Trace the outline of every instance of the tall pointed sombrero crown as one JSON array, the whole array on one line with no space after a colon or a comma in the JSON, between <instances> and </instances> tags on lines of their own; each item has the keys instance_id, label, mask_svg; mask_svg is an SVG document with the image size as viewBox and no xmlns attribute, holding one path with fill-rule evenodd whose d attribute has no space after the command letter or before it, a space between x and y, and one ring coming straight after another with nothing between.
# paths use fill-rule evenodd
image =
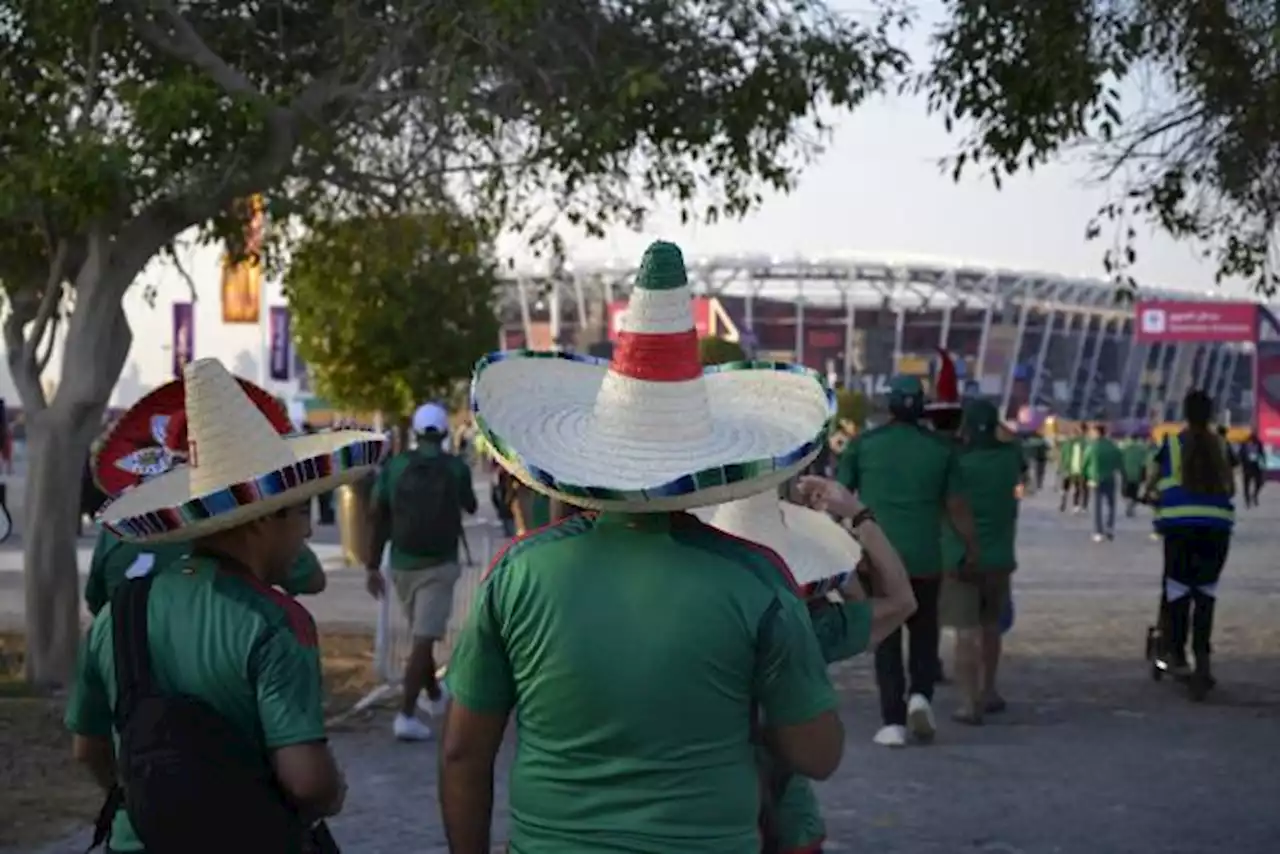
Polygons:
<instances>
[{"instance_id":1,"label":"tall pointed sombrero crown","mask_svg":"<svg viewBox=\"0 0 1280 854\"><path fill-rule=\"evenodd\" d=\"M957 372L953 358L946 349L938 348L939 360L937 372L934 384L934 393L932 402L926 407L930 410L947 409L960 409L960 399Z\"/></svg>"},{"instance_id":2,"label":"tall pointed sombrero crown","mask_svg":"<svg viewBox=\"0 0 1280 854\"><path fill-rule=\"evenodd\" d=\"M657 241L646 250L620 330L612 362L565 352L510 351L492 354L479 361L472 379L472 405L477 425L502 465L534 489L581 507L658 512L719 503L769 489L794 474L818 453L835 409L833 398L820 374L801 366L773 362L749 361L703 368L699 360L690 289L682 254L676 245Z\"/></svg>"},{"instance_id":3,"label":"tall pointed sombrero crown","mask_svg":"<svg viewBox=\"0 0 1280 854\"><path fill-rule=\"evenodd\" d=\"M335 431L297 436L282 436L274 422L217 359L200 359L188 363L184 374L187 461L124 492L100 510L99 517L105 526L125 539L157 542L192 539L258 519L363 476L380 458L385 439L381 434L353 431Z\"/></svg>"}]
</instances>

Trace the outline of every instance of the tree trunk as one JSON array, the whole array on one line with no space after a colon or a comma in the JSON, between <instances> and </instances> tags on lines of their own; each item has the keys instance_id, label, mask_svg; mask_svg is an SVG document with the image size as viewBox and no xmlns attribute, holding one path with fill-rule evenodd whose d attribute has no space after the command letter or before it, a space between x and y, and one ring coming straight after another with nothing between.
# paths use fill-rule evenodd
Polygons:
<instances>
[{"instance_id":1,"label":"tree trunk","mask_svg":"<svg viewBox=\"0 0 1280 854\"><path fill-rule=\"evenodd\" d=\"M43 689L68 685L73 675L80 631L80 606L76 530L80 507L81 480L91 444L101 428L103 413L131 347L131 332L120 300L135 271L109 267L102 246L92 248L76 277L76 307L67 324L61 375L56 394L47 407L28 416L29 465L23 523L26 648L25 676L30 683Z\"/></svg>"},{"instance_id":2,"label":"tree trunk","mask_svg":"<svg viewBox=\"0 0 1280 854\"><path fill-rule=\"evenodd\" d=\"M52 690L69 684L73 672L80 631L80 605L76 531L79 512L82 473L93 432L60 417L61 413L51 408L28 422L28 460L23 529L26 633L25 675L30 685Z\"/></svg>"}]
</instances>

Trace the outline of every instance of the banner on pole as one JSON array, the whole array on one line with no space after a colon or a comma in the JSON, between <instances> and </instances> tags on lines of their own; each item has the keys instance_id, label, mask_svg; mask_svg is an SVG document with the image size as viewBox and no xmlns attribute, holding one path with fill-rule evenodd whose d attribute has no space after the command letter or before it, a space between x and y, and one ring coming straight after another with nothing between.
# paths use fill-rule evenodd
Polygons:
<instances>
[{"instance_id":1,"label":"banner on pole","mask_svg":"<svg viewBox=\"0 0 1280 854\"><path fill-rule=\"evenodd\" d=\"M288 381L291 375L292 359L292 347L290 330L291 324L289 309L283 306L274 306L269 309L269 374L271 379L277 381Z\"/></svg>"},{"instance_id":2,"label":"banner on pole","mask_svg":"<svg viewBox=\"0 0 1280 854\"><path fill-rule=\"evenodd\" d=\"M1257 435L1264 449L1264 473L1269 480L1280 478L1280 341L1264 341L1257 344L1256 353L1254 400L1256 416L1255 420Z\"/></svg>"},{"instance_id":3,"label":"banner on pole","mask_svg":"<svg viewBox=\"0 0 1280 854\"><path fill-rule=\"evenodd\" d=\"M175 378L182 378L186 364L194 359L194 311L192 302L174 302L172 312L172 373Z\"/></svg>"}]
</instances>

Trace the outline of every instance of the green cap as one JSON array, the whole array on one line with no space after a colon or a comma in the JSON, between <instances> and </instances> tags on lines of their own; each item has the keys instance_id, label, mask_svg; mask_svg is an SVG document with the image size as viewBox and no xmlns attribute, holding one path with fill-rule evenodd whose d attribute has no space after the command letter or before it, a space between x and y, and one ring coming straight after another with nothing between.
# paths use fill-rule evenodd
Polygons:
<instances>
[{"instance_id":1,"label":"green cap","mask_svg":"<svg viewBox=\"0 0 1280 854\"><path fill-rule=\"evenodd\" d=\"M994 435L999 425L999 413L997 407L989 401L982 399L971 399L964 402L962 410L963 414L963 430L970 435L978 435L987 436Z\"/></svg>"},{"instance_id":2,"label":"green cap","mask_svg":"<svg viewBox=\"0 0 1280 854\"><path fill-rule=\"evenodd\" d=\"M924 403L924 389L921 380L914 376L900 375L892 378L889 384L888 397L888 404L890 409L897 410L922 411Z\"/></svg>"},{"instance_id":3,"label":"green cap","mask_svg":"<svg viewBox=\"0 0 1280 854\"><path fill-rule=\"evenodd\" d=\"M688 282L685 264L681 250L676 244L664 241L656 241L647 248L642 260L636 283L637 288L649 290L668 290L686 286Z\"/></svg>"}]
</instances>

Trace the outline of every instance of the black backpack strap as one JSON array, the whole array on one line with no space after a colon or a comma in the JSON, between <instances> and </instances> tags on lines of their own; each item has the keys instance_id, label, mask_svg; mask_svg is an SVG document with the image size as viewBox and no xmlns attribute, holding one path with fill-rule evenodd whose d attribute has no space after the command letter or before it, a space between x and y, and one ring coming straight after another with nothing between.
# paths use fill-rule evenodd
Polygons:
<instances>
[{"instance_id":1,"label":"black backpack strap","mask_svg":"<svg viewBox=\"0 0 1280 854\"><path fill-rule=\"evenodd\" d=\"M155 691L149 648L147 606L155 572L120 584L113 596L111 610L113 626L113 654L115 667L116 699L114 714L117 732L121 730L139 699Z\"/></svg>"},{"instance_id":2,"label":"black backpack strap","mask_svg":"<svg viewBox=\"0 0 1280 854\"><path fill-rule=\"evenodd\" d=\"M126 581L117 587L111 601L113 652L116 686L116 700L113 712L113 724L117 733L121 732L139 699L154 690L148 639L147 604L154 572L140 578ZM95 850L107 842L115 815L123 804L124 794L122 787L118 783L108 793L95 821L92 839L86 853Z\"/></svg>"}]
</instances>

